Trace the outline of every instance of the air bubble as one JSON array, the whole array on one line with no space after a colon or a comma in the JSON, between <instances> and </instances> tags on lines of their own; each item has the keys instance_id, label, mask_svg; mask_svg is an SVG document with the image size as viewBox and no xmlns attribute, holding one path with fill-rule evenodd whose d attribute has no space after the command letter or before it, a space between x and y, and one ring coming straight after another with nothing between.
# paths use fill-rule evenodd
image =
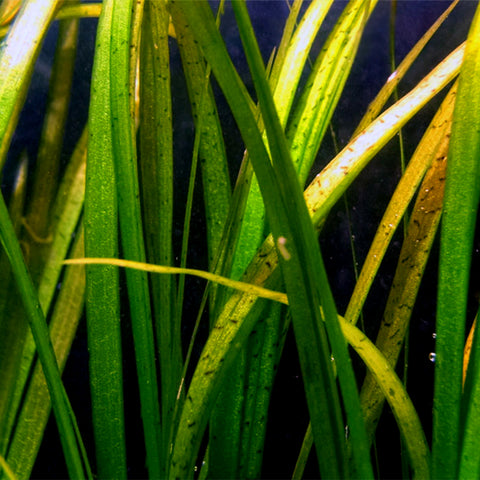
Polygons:
<instances>
[{"instance_id":1,"label":"air bubble","mask_svg":"<svg viewBox=\"0 0 480 480\"><path fill-rule=\"evenodd\" d=\"M431 362L434 363L435 363L436 359L436 353L431 352L428 357Z\"/></svg>"},{"instance_id":2,"label":"air bubble","mask_svg":"<svg viewBox=\"0 0 480 480\"><path fill-rule=\"evenodd\" d=\"M433 333L432 334L432 338L435 339L436 339L437 335L435 332Z\"/></svg>"}]
</instances>

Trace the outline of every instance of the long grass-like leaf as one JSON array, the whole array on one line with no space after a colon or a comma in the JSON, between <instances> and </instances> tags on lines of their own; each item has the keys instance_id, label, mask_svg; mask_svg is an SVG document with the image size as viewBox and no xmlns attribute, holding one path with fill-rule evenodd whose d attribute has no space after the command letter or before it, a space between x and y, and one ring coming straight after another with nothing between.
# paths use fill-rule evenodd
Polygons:
<instances>
[{"instance_id":1,"label":"long grass-like leaf","mask_svg":"<svg viewBox=\"0 0 480 480\"><path fill-rule=\"evenodd\" d=\"M27 155L22 155L19 165L17 175L14 181L9 206L9 212L16 235L19 236L22 228L22 219L27 191L27 182L28 160ZM0 255L0 271L3 272L3 279L5 287L0 290L0 315L3 315L4 310L8 295L8 288L5 286L10 282L11 276L11 272L6 254L3 251Z\"/></svg>"},{"instance_id":2,"label":"long grass-like leaf","mask_svg":"<svg viewBox=\"0 0 480 480\"><path fill-rule=\"evenodd\" d=\"M261 426L266 424L268 403L275 366L276 350L281 350L282 343L280 339L283 329L283 322L280 308L271 306L265 314L267 327L259 327L234 367L236 372L231 375L233 385L225 387L218 402L221 412L213 418L214 425L223 425L223 430L211 426L210 471L220 477L249 475L255 477L259 476L263 450L262 441L264 437ZM285 124L292 105L294 93L297 89L301 75L307 62L309 50L332 2L316 1L309 6L297 28L293 29L301 2L296 2L292 8L280 44L279 51L275 58L269 82L274 92L274 98L281 123ZM232 278L237 278L242 273L264 239L266 222L264 205L256 177L252 176L241 227L235 251L231 272ZM226 447L225 437L230 439L230 448ZM264 384L257 383L260 376L263 380ZM212 448L217 441L219 448ZM249 162L247 155L243 161ZM228 269L228 263L223 267ZM265 333L271 334L265 338ZM263 355L258 352L261 348Z\"/></svg>"},{"instance_id":3,"label":"long grass-like leaf","mask_svg":"<svg viewBox=\"0 0 480 480\"><path fill-rule=\"evenodd\" d=\"M314 65L298 104L290 120L287 135L291 144L292 159L299 173L301 184L304 185L326 131L351 69L363 30L369 16L376 4L377 0L359 2L354 0L348 3L330 35Z\"/></svg>"},{"instance_id":4,"label":"long grass-like leaf","mask_svg":"<svg viewBox=\"0 0 480 480\"><path fill-rule=\"evenodd\" d=\"M24 316L24 311L16 299L18 292L6 254L3 250L0 254L0 269L3 287L0 294L0 336L2 343L0 350L0 366L2 373L3 381L0 385L0 454L5 455L8 442L9 431L15 415L14 408L15 389L18 385L18 375L20 368L23 348L28 331L28 324ZM27 190L27 157L23 154L9 204L9 211L15 233L18 237L21 232L25 201ZM15 311L20 314L15 315Z\"/></svg>"},{"instance_id":5,"label":"long grass-like leaf","mask_svg":"<svg viewBox=\"0 0 480 480\"><path fill-rule=\"evenodd\" d=\"M0 76L2 83L0 90L0 143L0 164L2 166L12 133L15 128L28 86L29 77L43 37L56 8L56 2L49 2L25 2L24 9L19 15L8 37L2 47L0 65ZM14 404L15 389L20 384L9 380L11 372L17 375L20 367L22 350L28 330L21 304L13 299L17 296L16 284L5 282L4 290L6 297L7 312L1 323L2 337L7 345L2 350L1 363L6 375L0 394L0 416L3 420L0 438L0 451L4 451L5 436L15 412ZM35 251L45 251L50 242L44 240L44 232L29 223L21 212L22 224L29 227L23 230L28 233L24 236L24 252L31 276L36 286L42 262L41 255L35 255ZM37 207L38 217L47 220L49 210L42 209L37 195L27 197ZM56 188L56 181L46 182L43 173L40 185L51 185ZM29 31L30 36L23 35L20 43L19 33ZM30 252L35 260L29 261ZM36 4L37 12L33 10L33 4ZM65 72L70 71L66 67ZM55 156L53 151L51 158ZM8 280L7 274L4 280Z\"/></svg>"},{"instance_id":6,"label":"long grass-like leaf","mask_svg":"<svg viewBox=\"0 0 480 480\"><path fill-rule=\"evenodd\" d=\"M274 200L285 209L276 214L265 191L264 200L281 262L282 271L287 290L304 382L319 459L320 472L330 472L331 465L325 464L331 460L318 445L321 440L325 413L333 415L339 405L329 405L326 413L318 403L318 394L322 388L328 388L331 372L326 375L322 369L331 369L331 362L325 349L322 328L317 325L318 318L315 311L320 304L323 308L321 318L325 323L332 352L335 357L344 406L351 433L351 444L353 452L353 465L348 465L343 475L351 475L350 469L356 470L356 475L368 478L373 476L368 451L365 447L365 433L358 394L350 358L337 321L337 313L316 239L298 182L293 177L295 170L275 107L265 74L262 59L244 3L237 3L234 7L243 44L256 89L268 138L274 171L277 176L279 198ZM321 357L320 363L326 362L315 372L312 368L311 348ZM337 458L341 458L342 444L335 446ZM321 380L316 377L322 373L326 378ZM339 463L339 473L346 467ZM285 246L290 239L292 246ZM333 436L332 442L340 440ZM259 177L259 183L266 180ZM331 401L336 399L332 394Z\"/></svg>"},{"instance_id":7,"label":"long grass-like leaf","mask_svg":"<svg viewBox=\"0 0 480 480\"><path fill-rule=\"evenodd\" d=\"M0 455L0 467L8 480L16 480L17 478L14 473L11 469L6 461L3 456Z\"/></svg>"},{"instance_id":8,"label":"long grass-like leaf","mask_svg":"<svg viewBox=\"0 0 480 480\"><path fill-rule=\"evenodd\" d=\"M29 197L29 202L24 220L28 234L24 236L24 240L28 254L27 258L32 278L37 283L42 272L46 256L51 246L50 215L52 206L57 192L62 148L65 129L70 100L79 24L78 19L60 21L59 32L50 85L49 100L47 105L36 163L35 174Z\"/></svg>"},{"instance_id":9,"label":"long grass-like leaf","mask_svg":"<svg viewBox=\"0 0 480 480\"><path fill-rule=\"evenodd\" d=\"M38 293L39 301L43 311L50 312L51 303L59 281L63 261L70 246L72 236L75 230L83 205L85 185L85 169L87 133L85 130L78 143L59 189L52 214L52 243L38 287ZM22 353L22 359L16 379L15 391L12 400L9 413L9 421L4 423L10 428L16 418L19 404L23 395L25 384L29 376L33 359L35 354L35 344L32 336L28 334L25 340ZM69 322L73 332L75 332L75 322ZM50 323L50 329L54 324L53 319Z\"/></svg>"},{"instance_id":10,"label":"long grass-like leaf","mask_svg":"<svg viewBox=\"0 0 480 480\"><path fill-rule=\"evenodd\" d=\"M123 386L118 271L113 267L102 269L95 267L86 267L86 303L89 352L89 364L92 411L98 475L104 478L126 478L126 458L123 403ZM90 256L117 256L117 201L113 157L110 94L110 55L112 12L112 2L104 4L98 25L92 81L92 91L89 110L89 134L85 196L85 253Z\"/></svg>"},{"instance_id":11,"label":"long grass-like leaf","mask_svg":"<svg viewBox=\"0 0 480 480\"><path fill-rule=\"evenodd\" d=\"M459 2L459 0L454 0L445 11L435 22L407 54L400 64L390 76L385 84L375 98L370 104L367 111L355 130L353 137L361 132L376 118L411 66L418 57L423 49Z\"/></svg>"},{"instance_id":12,"label":"long grass-like leaf","mask_svg":"<svg viewBox=\"0 0 480 480\"><path fill-rule=\"evenodd\" d=\"M29 78L33 68L33 63L38 54L43 36L56 10L58 1L26 1L2 48L0 56L0 102L2 106L0 117L0 163L2 167L26 92ZM72 414L60 378L44 317L31 281L29 277L2 198L0 203L1 211L1 241L10 259L12 267L27 314L47 379L47 383L53 399L54 410L58 421L68 467L72 476L83 476L84 472L72 421ZM24 35L25 30L29 32L29 36Z\"/></svg>"},{"instance_id":13,"label":"long grass-like leaf","mask_svg":"<svg viewBox=\"0 0 480 480\"><path fill-rule=\"evenodd\" d=\"M430 451L420 421L411 401L402 383L397 376L388 361L372 343L364 333L345 320L341 319L342 330L350 344L361 357L380 386L391 407L403 436L414 473L414 478L418 480L429 479L431 475L430 464Z\"/></svg>"},{"instance_id":14,"label":"long grass-like leaf","mask_svg":"<svg viewBox=\"0 0 480 480\"><path fill-rule=\"evenodd\" d=\"M332 0L322 1L316 0L311 3L294 32L291 40L287 45L284 57L277 56L277 57L272 73L271 85L273 90L275 103L281 124L285 126L299 83L304 68L308 61L308 57L310 53L310 49L323 22L332 4ZM278 75L275 73L278 68Z\"/></svg>"},{"instance_id":15,"label":"long grass-like leaf","mask_svg":"<svg viewBox=\"0 0 480 480\"><path fill-rule=\"evenodd\" d=\"M50 308L61 271L62 262L66 257L71 242L71 238L77 225L82 211L85 193L85 182L88 132L85 128L77 144L58 190L52 212L52 244L39 284L39 298L42 306L46 311Z\"/></svg>"},{"instance_id":16,"label":"long grass-like leaf","mask_svg":"<svg viewBox=\"0 0 480 480\"><path fill-rule=\"evenodd\" d=\"M309 52L318 31L331 5L331 1L324 1L316 0L310 5L296 30L286 50L284 58L278 56L272 69L275 75L270 82L280 122L285 127L290 113L296 90L297 91L301 75L307 63ZM265 211L258 183L254 175L251 185L235 256L235 260L232 267L233 278L237 278L243 272L265 236ZM328 104L328 108L333 109L334 99L328 97L321 106L316 96L304 109L316 113L323 119L325 112L321 107ZM330 71L318 80L328 90L330 80L332 85L337 83ZM292 141L291 152L293 158L298 160L297 147ZM324 61L335 67L337 58L328 58ZM348 36L349 32L348 26L343 24L338 27ZM297 115L302 115L303 110L296 108ZM335 44L329 52L334 57ZM307 135L302 131L300 137ZM312 77L317 76L315 71ZM312 115L307 118L312 119ZM297 171L299 166L297 161Z\"/></svg>"},{"instance_id":17,"label":"long grass-like leaf","mask_svg":"<svg viewBox=\"0 0 480 480\"><path fill-rule=\"evenodd\" d=\"M122 246L125 256L133 260L144 261L145 255L136 158L135 128L131 101L133 96L134 84L130 83L131 77L131 55L135 58L136 50L132 46L132 13L133 1L113 2L110 55L109 59L111 88L110 92L113 152ZM148 279L144 272L128 271L126 277L136 358L147 459L147 467L152 478L159 478L163 476L159 453L161 446L161 433L158 428L160 421L160 413L157 376L155 360L155 351Z\"/></svg>"},{"instance_id":18,"label":"long grass-like leaf","mask_svg":"<svg viewBox=\"0 0 480 480\"><path fill-rule=\"evenodd\" d=\"M276 85L280 71L283 67L287 53L292 44L292 38L297 26L301 8L303 4L303 0L294 0L289 7L290 11L284 27L281 40L275 52L275 61L270 73L270 78L272 85ZM324 6L328 7L328 4Z\"/></svg>"},{"instance_id":19,"label":"long grass-like leaf","mask_svg":"<svg viewBox=\"0 0 480 480\"><path fill-rule=\"evenodd\" d=\"M21 299L24 305L37 348L53 403L53 407L57 420L68 469L72 477L85 477L84 466L77 441L74 416L68 403L67 396L60 378L58 367L45 320L37 295L23 259L20 247L16 238L3 197L0 197L0 240L10 261Z\"/></svg>"},{"instance_id":20,"label":"long grass-like leaf","mask_svg":"<svg viewBox=\"0 0 480 480\"><path fill-rule=\"evenodd\" d=\"M182 16L174 8L175 29L179 46L188 89L194 122L200 130L199 158L202 171L202 178L207 227L207 240L210 264L214 259L221 237L230 202L230 181L224 141L218 115L211 88L206 86L206 69L201 52Z\"/></svg>"},{"instance_id":21,"label":"long grass-like leaf","mask_svg":"<svg viewBox=\"0 0 480 480\"><path fill-rule=\"evenodd\" d=\"M192 275L224 286L230 288L244 292L251 295L256 295L262 298L273 300L282 303L286 304L287 300L285 294L281 292L277 292L254 285L220 276L206 271L188 268L173 267L160 265L152 265L141 262L111 258L90 258L71 259L65 260L63 264L70 265L80 264L93 265L111 265L160 274Z\"/></svg>"},{"instance_id":22,"label":"long grass-like leaf","mask_svg":"<svg viewBox=\"0 0 480 480\"><path fill-rule=\"evenodd\" d=\"M206 446L200 478L260 478L269 397L286 330L292 318L311 424L305 445L315 445L322 478L372 477L369 431L365 426L347 343L358 351L382 386L373 391L374 404L385 395L392 404L416 479L432 477L428 447L412 404L392 370L440 216L445 158L437 151L447 149L451 115L437 129L432 145L420 144L425 158L412 160L377 233L368 262L370 276L357 286L356 318L394 230L433 158L434 165L424 179L406 236L384 320L397 331L380 333L379 342L386 350L383 356L355 326L338 316L318 245L318 233L332 208L376 154L430 99L456 77L465 58L467 71L456 113L457 159L467 151L468 176L479 176L478 118L466 98L478 97L478 40L460 47L412 90L379 117L373 118L412 60L412 55L387 82L386 88L350 142L302 193L303 184L349 73L365 25L378 0L350 0L308 76L304 67L317 31L333 0L294 1L275 63L265 68L248 13L248 0L231 3L255 91L249 94L230 58L208 0L155 2L132 0L82 4L60 0L12 0L15 8L23 3L15 21L9 12L0 23L0 39L10 31L0 48L0 86L0 105L7 105L7 117L0 116L0 168L3 164L21 109L39 47L53 19L100 15L89 111L89 143L85 210L86 252L75 251L75 258L61 279L59 271L76 231L83 198L82 186L64 183L65 205L48 218L57 181L50 184L42 207L11 218L24 233L12 228L0 197L0 238L19 289L14 295L4 289L0 310L25 309L36 340L28 339L20 373L8 376L19 381L11 399L25 408L1 420L0 476L29 476L49 411L41 365L43 361L71 477L92 476L69 401L58 376L63 366L81 309L84 263L85 267L90 372L98 477L127 478L124 423L121 342L132 341L119 329L122 311L130 313L144 435L140 441L146 449L146 467L151 478L197 478L198 455ZM458 159L448 206L453 212L466 197L471 213L446 225L438 311L444 335L437 344L437 355L454 352L453 366L443 363L436 373L435 408L443 414L453 402L456 408L447 426L455 425L453 443L445 442L447 427L436 410L434 414L433 475L451 471L463 479L478 474L478 413L480 340L476 334L464 389L446 390L446 378L458 369L465 318L453 325L446 318L452 305L441 291L456 272L444 254L461 228L467 247L473 238L480 188L470 183L465 192L457 193L465 166ZM169 85L177 42L181 49L188 36L189 47L182 53L196 131L192 169L196 173L196 160L204 160L203 187L207 225L209 273L185 268L195 173L191 177L180 268L174 268L173 168L172 101ZM215 102L220 89L220 103L228 102L246 147L235 192L230 200L227 163ZM208 281L185 362L182 368L182 327L183 277L190 274ZM16 25L32 26L33 5L42 6L34 41L25 49L16 78L11 64L1 70L11 41L20 42ZM189 364L198 351L196 335L209 300L210 332L196 365ZM468 274L455 276L461 291L460 316L469 285ZM472 249L463 253L463 273L469 270ZM29 367L36 341L40 354L34 370ZM304 94L299 90L300 78L308 80ZM14 350L21 351L22 339L15 338ZM119 300L125 278L128 295ZM472 117L473 129L459 127ZM209 89L211 68L215 98ZM20 253L24 236L30 246ZM46 329L56 337L50 346ZM0 14L9 3L0 1ZM29 270L28 254L35 258ZM55 126L45 131L60 133Z\"/></svg>"},{"instance_id":23,"label":"long grass-like leaf","mask_svg":"<svg viewBox=\"0 0 480 480\"><path fill-rule=\"evenodd\" d=\"M445 189L444 217L442 225L436 330L437 334L433 421L433 477L457 477L462 432L461 423L462 368L469 279L473 239L480 192L480 142L480 8L478 8L469 33L464 62L460 76L454 115Z\"/></svg>"},{"instance_id":24,"label":"long grass-like leaf","mask_svg":"<svg viewBox=\"0 0 480 480\"><path fill-rule=\"evenodd\" d=\"M408 96L402 100L377 121L372 131L368 130L356 139L357 145L360 149L356 151L355 160L359 161L361 165L360 170L397 130L402 125L423 105L431 98L457 73L463 57L462 48L450 58L448 62L435 71ZM223 374L223 361L227 360L228 355L225 349L217 350L221 343L216 346L217 351L215 356L209 355L208 360L202 361L199 371L198 395L207 410L211 404L211 400L209 396L218 391L218 384L212 384L210 389L202 379L200 383L201 371L210 371L209 378L220 382ZM275 271L278 261L275 254L273 240L269 238L259 252L247 274L246 278L251 278L254 282L262 284ZM240 337L251 323L251 319L236 326L228 322L229 314L236 304L239 312L247 312L252 306L248 298L236 295L224 310L218 322L223 330L222 337L228 335L229 341L225 340L225 348L237 337L240 343ZM307 199L312 195L317 198L317 192L333 185L326 181L322 184L318 177L307 191ZM308 202L313 210L315 223L319 223L329 209L328 204L323 212L314 209L319 206L315 202ZM351 155L354 150L347 147L337 158L348 157L353 161ZM217 339L214 335L205 349L213 348ZM385 129L386 114L392 129ZM344 179L344 175L336 178L341 186ZM198 423L194 427L195 432L202 428L202 424ZM252 310L252 314L260 310L255 306ZM333 165L341 163L334 161ZM344 173L340 168L339 173Z\"/></svg>"},{"instance_id":25,"label":"long grass-like leaf","mask_svg":"<svg viewBox=\"0 0 480 480\"><path fill-rule=\"evenodd\" d=\"M281 46L285 44L285 54L276 58L270 82L281 125L285 125L292 105L294 94L297 90L301 74L306 64L312 43L332 2L316 1L309 6L291 39L287 42L288 29L283 36ZM362 11L357 5L352 8L354 12L361 13L352 21L347 14L340 21L337 29L341 34L332 34L336 42L327 43L317 64L325 66L318 68L310 75L325 88L317 96L311 95L302 112L308 111L307 118L312 119L316 114L318 118L325 118L325 109L332 111L339 95L330 96L323 93L332 86L340 92L338 78L331 72L336 68L343 72L345 79L354 56L345 55L345 50L338 47L348 41L353 45L358 44L358 31L362 24ZM264 208L258 184L254 176L252 182L232 272L234 278L242 272L258 247L258 242L264 235L265 226ZM258 455L258 449L249 454L248 459ZM306 161L302 167L307 171L311 162ZM270 341L281 346L278 338L272 338ZM296 146L292 144L291 153L296 156ZM315 141L318 149L321 138L316 137ZM278 327L274 330L280 335L282 328ZM254 384L254 379L250 378L247 383ZM306 134L302 131L300 137L304 138ZM246 352L247 358L251 358L251 354ZM246 423L255 426L255 422Z\"/></svg>"},{"instance_id":26,"label":"long grass-like leaf","mask_svg":"<svg viewBox=\"0 0 480 480\"><path fill-rule=\"evenodd\" d=\"M462 63L465 45L461 45L427 76L410 92L392 106L346 146L317 176L308 187L304 194L314 224L318 229L322 225L332 205L336 203L356 177L368 163L398 131L403 126L430 100L458 74ZM267 275L276 268L278 262L274 249L274 244L270 236L252 261L250 272L255 272L260 276Z\"/></svg>"},{"instance_id":27,"label":"long grass-like leaf","mask_svg":"<svg viewBox=\"0 0 480 480\"><path fill-rule=\"evenodd\" d=\"M445 135L436 152L432 164L423 181L408 225L407 234L403 244L394 278L376 342L376 346L385 356L392 366L396 365L403 344L418 291L439 223L442 211L446 163L449 140L449 127L447 124ZM368 375L362 388L362 403L365 413L368 434L372 435L381 414L383 403L383 396L372 380Z\"/></svg>"},{"instance_id":28,"label":"long grass-like leaf","mask_svg":"<svg viewBox=\"0 0 480 480\"><path fill-rule=\"evenodd\" d=\"M59 4L59 0L30 0L25 2L6 38L2 43L0 47L0 103L2 107L0 111L0 170L2 170L13 133L17 123L19 114L24 102L34 62L38 55L43 38Z\"/></svg>"},{"instance_id":29,"label":"long grass-like leaf","mask_svg":"<svg viewBox=\"0 0 480 480\"><path fill-rule=\"evenodd\" d=\"M426 171L435 156L439 145L450 132L454 103L455 105L456 87L450 91L419 144L389 203L368 253L346 311L345 318L352 323L356 323L358 319L371 286L387 248L411 201Z\"/></svg>"},{"instance_id":30,"label":"long grass-like leaf","mask_svg":"<svg viewBox=\"0 0 480 480\"><path fill-rule=\"evenodd\" d=\"M308 231L311 222L299 222L301 234L291 230L298 227L298 216L303 210L295 193L299 186L289 173L283 172L282 178L289 178L290 182L279 182L272 173L269 160L265 158L263 143L259 143L259 134L242 84L238 84L238 78L226 57L216 30L211 28L211 21L204 4L196 4L199 8L184 9L184 13L188 16L191 25L199 25L197 37L201 42L205 53L212 63L212 68L228 99L248 147L261 186L263 181L264 198L272 227L278 236L283 238L282 233L291 241L291 263L285 262L288 273L285 277L292 281L293 297L297 303L293 308L300 317L300 310L304 319L310 318L313 324L304 323L304 334L312 327L315 331L309 331L302 348L304 366L308 361L308 357L313 351L322 352L325 358L318 365L319 369L317 374L311 377L309 372L306 383L308 391L307 396L310 400L317 399L326 391L324 382L328 383L332 381L331 364L322 332L321 320L318 316L318 305L314 307L316 294L311 289L314 283L306 277L302 280L306 272L299 268L301 264L308 265L297 256L303 252L318 252L312 229L310 237ZM338 476L346 467L346 457L342 454L343 432L338 413L333 413L340 404L331 397L326 399L328 404L315 401L309 402L317 420L323 418L326 422L322 422L318 434L325 428L330 431L329 436L337 442L333 450L330 445L320 445L322 470ZM250 34L242 35L246 42L249 60L255 59L251 65L259 95L265 101L264 122L275 130L279 125L271 106L272 100L263 83L261 61L254 43L247 43L255 38ZM289 161L283 134L269 139L273 159L277 159L280 170L294 168ZM180 425L179 435L174 449L173 462L176 471L185 473L190 470L189 463L182 452L183 461L179 465L176 450L184 449L189 442L185 436L185 419ZM288 196L289 200L295 199L293 207L289 209L285 204L282 195ZM191 408L187 398L183 414L189 419ZM249 29L247 17L239 9L244 28ZM301 249L298 242L314 242L308 247ZM283 216L284 212L294 213L295 219ZM273 205L282 205L277 213ZM240 9L244 8L243 4L234 4ZM327 389L334 396L334 389ZM314 346L309 343L313 341L318 343ZM298 289L299 285L306 290ZM281 143L277 144L277 138Z\"/></svg>"},{"instance_id":31,"label":"long grass-like leaf","mask_svg":"<svg viewBox=\"0 0 480 480\"><path fill-rule=\"evenodd\" d=\"M146 253L148 261L165 265L173 265L173 184L174 179L172 107L168 36L169 15L164 4L160 2L146 2L142 26L142 35L140 47L140 113L139 158L143 214L146 244ZM174 408L181 377L182 360L180 326L180 316L176 308L177 295L175 278L169 276L163 277L152 276L151 283L161 393L161 423L162 446L159 453L161 460L161 470L165 471L168 453L166 446L170 441Z\"/></svg>"},{"instance_id":32,"label":"long grass-like leaf","mask_svg":"<svg viewBox=\"0 0 480 480\"><path fill-rule=\"evenodd\" d=\"M333 204L341 197L351 183L365 166L409 119L457 75L461 65L465 46L461 45L440 65L429 74L409 93L393 105L342 150L322 171L312 182L306 190L304 195L311 214L314 225L320 228ZM278 262L274 249L274 244L270 236L251 263L252 267L249 271L254 272L261 277L276 269ZM249 273L246 278L251 278Z\"/></svg>"},{"instance_id":33,"label":"long grass-like leaf","mask_svg":"<svg viewBox=\"0 0 480 480\"><path fill-rule=\"evenodd\" d=\"M458 478L463 479L476 478L480 473L480 458L477 454L479 449L478 433L480 417L479 407L480 391L480 374L479 370L480 352L480 346L478 330L475 326L476 319L473 326L473 335L472 346L469 359L467 377L465 383L463 404L464 406L464 428L460 456Z\"/></svg>"},{"instance_id":34,"label":"long grass-like leaf","mask_svg":"<svg viewBox=\"0 0 480 480\"><path fill-rule=\"evenodd\" d=\"M19 478L30 478L32 469L39 449L51 409L51 404L41 365L37 363L33 371L21 410L16 421L15 428L9 447L7 459L13 470ZM62 286L49 326L53 345L61 373L65 366L68 356L83 310L85 286L85 268L69 268L62 282ZM84 255L83 229L77 238L72 253L73 257Z\"/></svg>"},{"instance_id":35,"label":"long grass-like leaf","mask_svg":"<svg viewBox=\"0 0 480 480\"><path fill-rule=\"evenodd\" d=\"M17 13L20 8L21 4L21 0L4 0L0 6L0 25L8 24Z\"/></svg>"},{"instance_id":36,"label":"long grass-like leaf","mask_svg":"<svg viewBox=\"0 0 480 480\"><path fill-rule=\"evenodd\" d=\"M199 446L198 439L204 428L206 420L202 406L202 391L206 383L202 371L210 361L209 357L202 356L197 368L197 373L192 382L184 406L172 458L172 474L184 476L193 474L193 461ZM232 110L237 116L237 121L242 124L244 138L252 141L249 146L254 148L249 148L252 159L254 154L265 157L265 152L248 99L245 101L245 89L238 79L238 75L233 71L228 61L222 65L222 71L217 70L212 63L213 70L218 80L226 87L224 79L235 89L226 90L228 100L232 102ZM184 14L188 17L190 26L195 25L202 28L202 32L196 32L197 39L202 42L203 49L208 59L208 51L212 52L212 58L216 55L221 55L224 59L227 51L221 50L223 46L220 41L211 14L204 3L189 4L188 8L183 8ZM258 176L272 175L266 172L271 169L268 159L262 163L258 162L258 167L265 169L256 171ZM251 119L248 123L240 121L242 116L247 119ZM216 360L225 361L228 359L216 356ZM200 389L195 393L194 384ZM194 19L194 14L199 15L198 19ZM236 91L233 98L231 92ZM197 401L197 394L201 395ZM177 4L183 7L182 3ZM190 443L195 439L194 444ZM213 53L216 49L217 54Z\"/></svg>"},{"instance_id":37,"label":"long grass-like leaf","mask_svg":"<svg viewBox=\"0 0 480 480\"><path fill-rule=\"evenodd\" d=\"M380 385L397 419L400 429L407 441L407 446L416 478L430 478L430 452L419 419L404 387L398 378L389 362L364 334L341 317L338 317L343 332L348 342L362 358ZM64 263L68 265L83 265L87 264L110 265L126 268L137 269L158 274L189 274L253 295L288 305L288 298L286 294L259 287L248 283L235 281L204 271L148 264L112 258L79 258L66 260Z\"/></svg>"},{"instance_id":38,"label":"long grass-like leaf","mask_svg":"<svg viewBox=\"0 0 480 480\"><path fill-rule=\"evenodd\" d=\"M360 134L351 141L322 171L313 181L305 192L306 201L311 212L314 224L319 224L331 208L340 198L354 179L371 159L401 127L407 123L425 104L445 87L458 73L462 64L465 45L462 44L424 78L416 87L387 110L373 122Z\"/></svg>"}]
</instances>

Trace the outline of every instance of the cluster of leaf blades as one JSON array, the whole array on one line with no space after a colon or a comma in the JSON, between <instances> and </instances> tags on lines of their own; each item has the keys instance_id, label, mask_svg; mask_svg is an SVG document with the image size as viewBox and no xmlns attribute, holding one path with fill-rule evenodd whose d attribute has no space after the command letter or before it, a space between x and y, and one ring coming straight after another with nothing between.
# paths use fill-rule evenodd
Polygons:
<instances>
[{"instance_id":1,"label":"cluster of leaf blades","mask_svg":"<svg viewBox=\"0 0 480 480\"><path fill-rule=\"evenodd\" d=\"M384 111L385 104L415 58L458 2L453 2L400 65L373 102L349 143L302 191L343 90L376 0L350 0L310 68L311 48L333 0L293 1L279 45L265 67L245 0L231 2L257 101L253 100L230 57L219 29L224 6L221 1L216 18L208 1L106 0L100 4L46 0L4 0L0 6L0 35L5 35L0 52L0 164L3 168L43 38L55 17L61 22L48 106L34 173L22 162L8 205L0 197L1 276L0 316L2 385L0 389L0 465L6 478L29 478L51 408L55 414L69 475L73 478L93 477L73 411L60 378L85 304L86 310L95 459L93 471L101 478L128 478L126 422L141 422L149 478L191 478L201 462L200 477L229 478L260 478L270 397L287 330L292 326L300 362L310 422L293 476L300 479L311 445L315 446L321 478L373 478L370 447L386 398L399 425L414 478L473 478L480 473L478 430L479 340L475 330L466 377L463 384L464 350L470 271L479 194L480 128L480 10L475 14L467 42L449 55L406 95ZM318 235L330 211L380 149L422 108L457 77L397 184L370 248L343 319L338 313L318 245ZM442 216L432 446L428 446L419 417L395 369L430 251ZM175 41L180 53L195 130L179 264L174 257L175 143L173 139L170 46ZM79 17L98 16L88 123L64 172L59 163L72 80ZM416 194L376 345L355 326L389 244ZM194 331L208 309L211 330L198 358L193 355L194 335L186 352L182 349L183 305L189 292L184 275L196 275L208 281ZM208 272L186 268L197 165L201 173L206 225ZM233 190L220 117L210 77L214 77L231 110L246 148ZM123 348L126 333L120 318L129 312L141 410L139 419L124 411ZM370 371L359 389L347 343L356 351Z\"/></svg>"}]
</instances>

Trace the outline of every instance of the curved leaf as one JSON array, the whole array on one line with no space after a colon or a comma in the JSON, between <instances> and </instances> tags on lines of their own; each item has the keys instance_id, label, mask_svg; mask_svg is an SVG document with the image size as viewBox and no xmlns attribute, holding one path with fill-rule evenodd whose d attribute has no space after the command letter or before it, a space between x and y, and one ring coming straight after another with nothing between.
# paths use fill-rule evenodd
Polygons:
<instances>
[{"instance_id":1,"label":"curved leaf","mask_svg":"<svg viewBox=\"0 0 480 480\"><path fill-rule=\"evenodd\" d=\"M403 385L388 361L366 336L361 331L345 320L341 319L341 326L347 340L360 356L377 382L391 407L403 436L414 473L414 478L418 480L428 479L431 477L430 470L430 451L419 418Z\"/></svg>"}]
</instances>

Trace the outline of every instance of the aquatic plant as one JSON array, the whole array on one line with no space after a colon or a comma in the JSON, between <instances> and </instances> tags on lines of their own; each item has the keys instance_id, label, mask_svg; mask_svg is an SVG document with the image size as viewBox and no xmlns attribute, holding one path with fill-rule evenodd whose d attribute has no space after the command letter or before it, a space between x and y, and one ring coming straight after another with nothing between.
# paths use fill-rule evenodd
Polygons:
<instances>
[{"instance_id":1,"label":"aquatic plant","mask_svg":"<svg viewBox=\"0 0 480 480\"><path fill-rule=\"evenodd\" d=\"M265 63L248 10L254 3L237 0L227 4L240 38L250 81L233 61L222 27L225 2L132 0L86 3L55 0L4 0L0 5L0 167L15 162L16 182L0 197L1 284L0 297L0 463L5 479L30 477L52 408L70 478L129 478L139 450L148 478L259 478L270 474L262 466L277 373L288 335L295 339L309 421L296 463L285 475L301 479L313 446L321 478L382 478L382 464L375 460L375 438L385 400L395 416L403 446L392 451L403 461L403 476L418 478L473 478L480 473L478 430L479 341L472 326L477 306L470 299L470 276L479 192L480 130L480 9L464 22L471 23L469 36L401 97L398 90L414 61L421 62L424 48L458 2L453 2L384 82L349 141L315 172L317 154L335 129L331 122L359 53L366 25L378 4L377 0L350 0L318 49L317 38L335 7L333 0L293 1L278 44ZM387 206L356 279L352 294L342 312L320 250L338 204L343 200L348 218L354 207L347 199L359 175L380 156L382 149L440 94L444 96L409 161L403 163ZM409 326L428 259L439 267L435 339L435 381L431 441L426 416L418 414L407 383ZM14 158L11 146L43 40L58 20L58 35L47 106L36 159ZM70 101L75 90L73 78L80 18L98 17L87 124L66 164L62 163ZM84 443L85 425L80 426L61 378L85 305L92 440ZM380 325L364 310L368 295L375 295L374 284L394 237L401 242ZM188 99L194 126L188 175L178 175L182 142L174 131L177 80ZM232 130L224 112L226 102L246 149L238 169L226 141ZM200 211L204 219L205 242L191 229ZM131 408L131 375L138 386L138 412ZM192 253L205 258L203 268L190 268ZM405 354L401 381L395 369L403 347ZM203 294L189 277L205 279ZM175 66L176 53L182 62L182 81ZM430 252L440 236L440 258ZM351 242L354 272L357 252Z\"/></svg>"}]
</instances>

